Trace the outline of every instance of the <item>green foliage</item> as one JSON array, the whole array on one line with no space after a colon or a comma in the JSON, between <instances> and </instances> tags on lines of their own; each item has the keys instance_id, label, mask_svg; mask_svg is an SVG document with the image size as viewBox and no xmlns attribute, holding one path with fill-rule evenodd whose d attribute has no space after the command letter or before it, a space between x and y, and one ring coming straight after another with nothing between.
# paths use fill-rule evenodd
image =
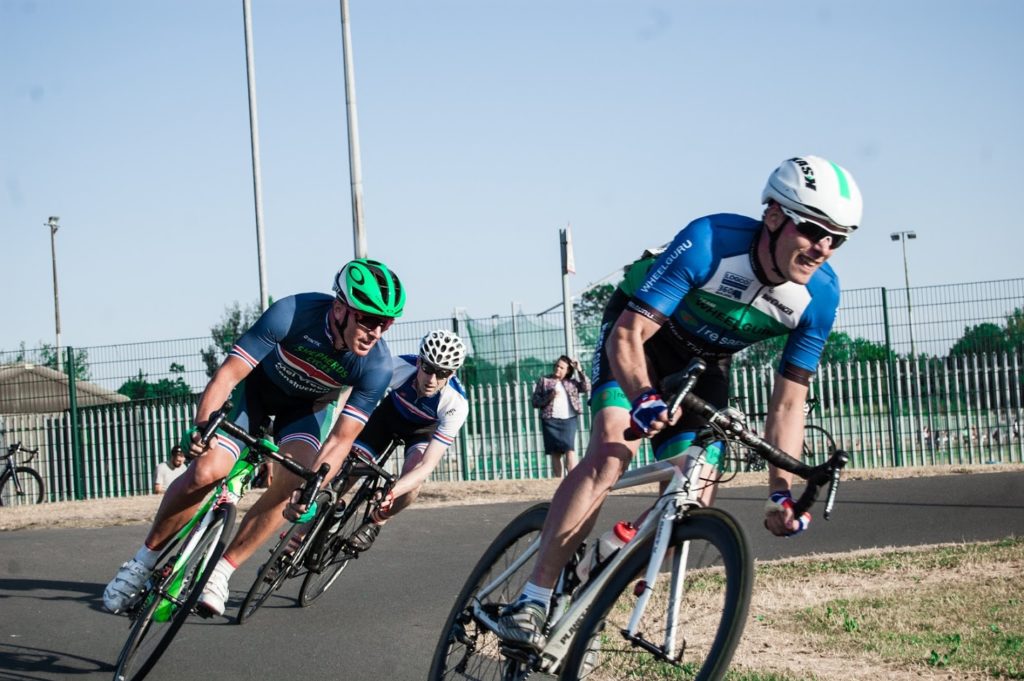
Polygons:
<instances>
[{"instance_id":1,"label":"green foliage","mask_svg":"<svg viewBox=\"0 0 1024 681\"><path fill-rule=\"evenodd\" d=\"M41 342L36 355L32 358L23 340L14 361L16 363L31 363L41 365L56 370L58 365L57 358L57 352L55 346ZM90 370L88 362L88 352L84 349L75 349L73 353L74 367L74 378L78 381L87 381L90 377ZM62 348L60 354L60 371L66 375L70 375L67 360L67 348Z\"/></svg>"},{"instance_id":2,"label":"green foliage","mask_svg":"<svg viewBox=\"0 0 1024 681\"><path fill-rule=\"evenodd\" d=\"M1011 346L1006 334L1001 327L993 323L983 323L970 327L966 327L964 333L959 340L955 343L950 352L950 356L961 356L970 354L999 353L1010 350Z\"/></svg>"},{"instance_id":3,"label":"green foliage","mask_svg":"<svg viewBox=\"0 0 1024 681\"><path fill-rule=\"evenodd\" d=\"M231 348L241 335L245 333L261 315L259 303L253 303L243 308L237 301L226 308L221 320L211 328L211 336L214 342L201 352L201 357L206 367L207 376L212 377L220 365L228 355Z\"/></svg>"},{"instance_id":4,"label":"green foliage","mask_svg":"<svg viewBox=\"0 0 1024 681\"><path fill-rule=\"evenodd\" d=\"M583 292L578 303L574 305L574 322L577 335L584 347L592 347L596 342L600 327L600 323L605 309L616 287L611 284L601 284Z\"/></svg>"},{"instance_id":5,"label":"green foliage","mask_svg":"<svg viewBox=\"0 0 1024 681\"><path fill-rule=\"evenodd\" d=\"M124 382L119 388L117 392L128 397L133 400L150 399L168 397L188 397L193 391L180 375L173 380L165 378L155 382L150 382L147 375L140 369L137 376ZM177 363L172 363L169 369L169 373L176 374L184 373L184 367Z\"/></svg>"}]
</instances>

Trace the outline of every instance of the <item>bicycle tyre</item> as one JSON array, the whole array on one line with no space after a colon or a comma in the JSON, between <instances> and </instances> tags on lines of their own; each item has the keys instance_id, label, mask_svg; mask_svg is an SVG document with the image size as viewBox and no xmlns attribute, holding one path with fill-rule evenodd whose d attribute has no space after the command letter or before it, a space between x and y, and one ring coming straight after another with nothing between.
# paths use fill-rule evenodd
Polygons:
<instances>
[{"instance_id":1,"label":"bicycle tyre","mask_svg":"<svg viewBox=\"0 0 1024 681\"><path fill-rule=\"evenodd\" d=\"M38 504L43 502L45 494L45 487L41 476L33 468L25 466L15 466L13 473L7 472L0 482L0 506L6 507ZM21 485L23 491L19 494L17 490L17 482ZM18 480L14 480L14 476L18 476Z\"/></svg>"},{"instance_id":2,"label":"bicycle tyre","mask_svg":"<svg viewBox=\"0 0 1024 681\"><path fill-rule=\"evenodd\" d=\"M355 555L348 549L346 540L358 529L367 516L375 485L364 482L356 492L347 506L337 527L332 532L330 527L324 527L314 538L315 545L311 549L309 553L316 557L307 561L307 571L300 588L298 600L301 607L308 607L332 586Z\"/></svg>"},{"instance_id":3,"label":"bicycle tyre","mask_svg":"<svg viewBox=\"0 0 1024 681\"><path fill-rule=\"evenodd\" d=\"M500 651L500 643L494 633L478 625L473 619L470 605L480 587L502 572L532 544L542 530L550 505L544 502L527 509L508 524L486 550L470 574L450 611L434 654L428 678L432 681L466 678L478 680L520 678L513 670L523 674L526 669L510 670L509 665L520 664L504 657ZM496 616L498 611L517 597L528 579L535 561L535 556L523 564L502 586L488 595L482 606Z\"/></svg>"},{"instance_id":4,"label":"bicycle tyre","mask_svg":"<svg viewBox=\"0 0 1024 681\"><path fill-rule=\"evenodd\" d=\"M190 544L197 532L201 533L190 555L178 570L160 579L158 584L143 596L143 602L137 613L128 638L120 654L114 676L114 681L140 681L148 675L170 644L195 606L218 561L225 551L236 516L235 506L229 504L213 511L214 517L205 528L197 525L182 543L182 550ZM178 593L179 606L171 608L172 614L167 617L168 603L163 594L169 585L180 578L182 584ZM178 561L176 556L171 563Z\"/></svg>"},{"instance_id":5,"label":"bicycle tyre","mask_svg":"<svg viewBox=\"0 0 1024 681\"><path fill-rule=\"evenodd\" d=\"M718 681L724 677L745 625L754 577L753 560L744 533L733 517L715 508L693 510L674 526L669 548L677 552L689 541L686 586L680 607L682 650L671 650L669 655L685 655L692 659L680 660L674 670L651 653L626 641L621 633L628 622L636 599L634 582L642 578L647 568L653 537L619 566L584 617L561 670L560 678L564 681L582 679L635 679L657 677L658 664L667 666L665 678L693 679L697 681ZM652 635L649 624L664 626L665 606L657 585L644 614L658 611L657 617L642 620L638 635L660 646L663 642L663 630ZM663 587L672 581L669 575L663 575L657 582ZM703 566L710 553L716 553L718 558Z\"/></svg>"},{"instance_id":6,"label":"bicycle tyre","mask_svg":"<svg viewBox=\"0 0 1024 681\"><path fill-rule=\"evenodd\" d=\"M810 465L819 465L829 459L837 450L836 442L830 433L822 427L815 425L805 425L802 453L804 462ZM815 453L822 450L821 444L824 444L825 455L821 457Z\"/></svg>"},{"instance_id":7,"label":"bicycle tyre","mask_svg":"<svg viewBox=\"0 0 1024 681\"><path fill-rule=\"evenodd\" d=\"M242 624L256 612L274 592L278 590L288 578L296 575L298 568L295 559L301 560L309 545L331 513L328 493L321 492L316 499L320 509L312 522L300 524L291 524L290 528L281 537L268 559L261 567L239 609L236 619L236 624ZM296 533L302 531L307 532L301 543L292 554L288 554L288 547Z\"/></svg>"}]
</instances>

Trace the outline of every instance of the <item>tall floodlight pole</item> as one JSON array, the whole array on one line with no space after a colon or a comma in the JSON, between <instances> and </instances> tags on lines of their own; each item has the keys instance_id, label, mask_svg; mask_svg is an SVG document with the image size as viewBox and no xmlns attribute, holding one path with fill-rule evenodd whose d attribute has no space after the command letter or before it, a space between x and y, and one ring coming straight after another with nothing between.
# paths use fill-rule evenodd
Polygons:
<instances>
[{"instance_id":1,"label":"tall floodlight pole","mask_svg":"<svg viewBox=\"0 0 1024 681\"><path fill-rule=\"evenodd\" d=\"M911 298L909 282L909 275L906 245L906 240L911 239L916 239L916 233L913 231L900 231L891 233L890 237L892 241L900 241L902 245L902 250L905 280L905 285L907 308L909 333L911 350L911 357L916 356L913 332Z\"/></svg>"},{"instance_id":2,"label":"tall floodlight pole","mask_svg":"<svg viewBox=\"0 0 1024 681\"><path fill-rule=\"evenodd\" d=\"M567 229L560 230L560 236L562 267L563 311L564 316L565 352L568 357L575 358L574 337L573 319L572 314L573 308L569 284L569 275L575 273L574 258L572 248L571 227L567 225Z\"/></svg>"},{"instance_id":3,"label":"tall floodlight pole","mask_svg":"<svg viewBox=\"0 0 1024 681\"><path fill-rule=\"evenodd\" d=\"M59 216L50 216L45 224L50 229L54 301L55 315L55 331L56 335L55 358L57 371L61 372L61 327L59 301L57 269L55 247L55 235L59 228Z\"/></svg>"},{"instance_id":4,"label":"tall floodlight pole","mask_svg":"<svg viewBox=\"0 0 1024 681\"><path fill-rule=\"evenodd\" d=\"M260 160L258 122L255 77L255 70L251 20L251 0L243 0L244 30L245 37L251 145L257 242L260 307L262 311L266 311L269 305L269 299L265 261Z\"/></svg>"},{"instance_id":5,"label":"tall floodlight pole","mask_svg":"<svg viewBox=\"0 0 1024 681\"><path fill-rule=\"evenodd\" d=\"M354 246L355 258L367 258L367 245L364 227L362 185L355 89L355 79L352 61L350 26L348 11L348 0L340 0L343 45L347 124L349 152Z\"/></svg>"}]
</instances>

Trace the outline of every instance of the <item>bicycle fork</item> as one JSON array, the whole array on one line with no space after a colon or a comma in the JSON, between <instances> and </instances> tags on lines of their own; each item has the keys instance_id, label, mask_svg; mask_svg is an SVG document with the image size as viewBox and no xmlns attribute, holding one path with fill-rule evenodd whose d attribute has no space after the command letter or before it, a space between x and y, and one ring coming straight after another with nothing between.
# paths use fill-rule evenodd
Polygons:
<instances>
[{"instance_id":1,"label":"bicycle fork","mask_svg":"<svg viewBox=\"0 0 1024 681\"><path fill-rule=\"evenodd\" d=\"M176 611L183 604L179 596L185 584L186 576L181 568L189 559L212 521L219 504L215 504L203 516L200 522L192 528L188 542L175 559L170 571L171 579L165 588L161 589L163 599L153 616L156 621L169 621ZM192 579L197 578L206 569L208 557L204 557L201 564L193 574ZM220 539L220 533L224 531L223 525L214 537L212 544L216 544Z\"/></svg>"}]
</instances>

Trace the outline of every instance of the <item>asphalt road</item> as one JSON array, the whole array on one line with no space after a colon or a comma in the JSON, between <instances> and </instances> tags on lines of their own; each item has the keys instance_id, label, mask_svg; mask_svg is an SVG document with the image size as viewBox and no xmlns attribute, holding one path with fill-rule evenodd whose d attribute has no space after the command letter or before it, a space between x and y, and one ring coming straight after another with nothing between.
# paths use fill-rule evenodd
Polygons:
<instances>
[{"instance_id":1,"label":"asphalt road","mask_svg":"<svg viewBox=\"0 0 1024 681\"><path fill-rule=\"evenodd\" d=\"M457 590L486 545L514 515L531 504L507 504L408 511L388 526L371 551L351 565L325 597L308 609L294 605L299 583L292 581L244 626L190 619L150 677L153 681L317 678L360 681L374 679L417 680L425 678L438 635ZM103 587L121 562L134 552L145 531L141 526L99 529L65 529L7 532L0 535L0 680L108 679L128 629L128 619L105 614L100 603ZM756 557L763 559L813 552L835 552L863 548L995 539L1024 533L1024 472L844 483L835 515L829 523L816 519L808 533L791 540L773 539L759 527L764 499L759 488L723 489L719 503L742 520ZM605 507L603 525L614 519L631 517L648 503L641 497L615 497ZM235 573L229 613L232 617L260 562L255 559Z\"/></svg>"}]
</instances>

